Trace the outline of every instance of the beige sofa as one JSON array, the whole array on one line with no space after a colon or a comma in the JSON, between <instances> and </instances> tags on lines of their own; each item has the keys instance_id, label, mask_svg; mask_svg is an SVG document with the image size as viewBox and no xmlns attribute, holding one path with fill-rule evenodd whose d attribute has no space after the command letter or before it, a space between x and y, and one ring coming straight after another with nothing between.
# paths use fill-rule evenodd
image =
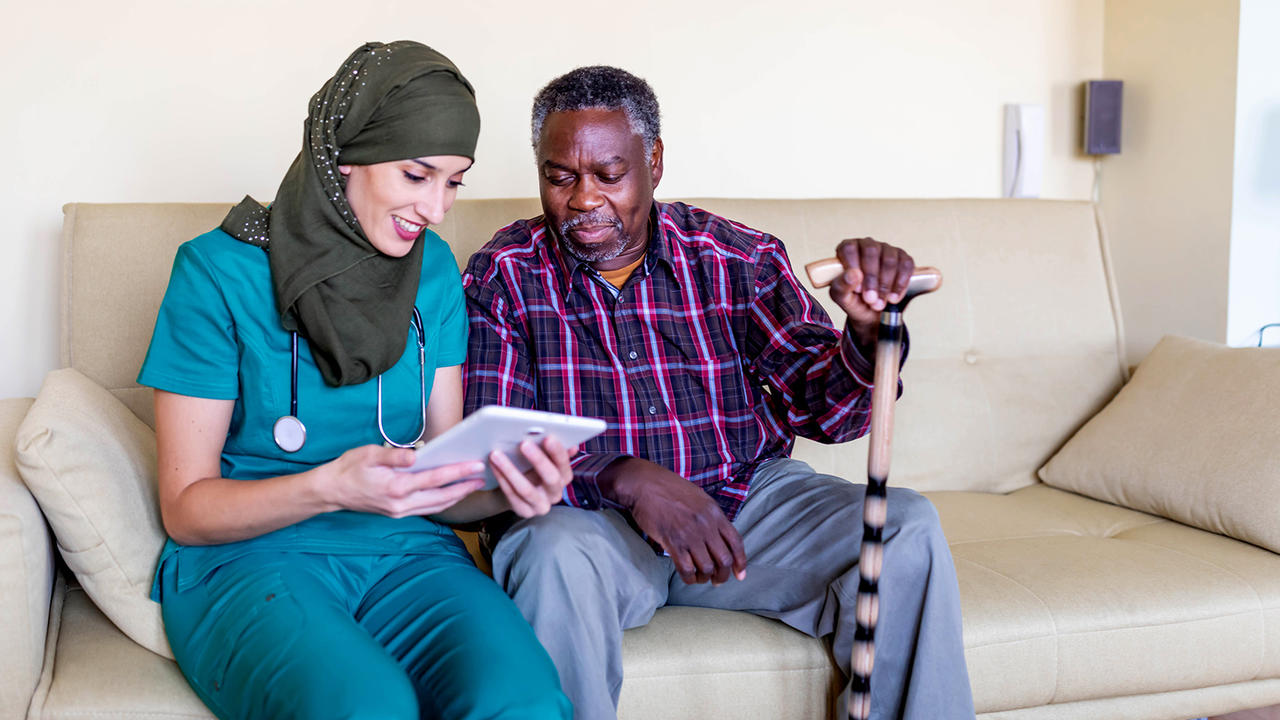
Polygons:
<instances>
[{"instance_id":1,"label":"beige sofa","mask_svg":"<svg viewBox=\"0 0 1280 720\"><path fill-rule=\"evenodd\" d=\"M1280 556L1253 544L1046 485L1036 473L1127 381L1118 315L1093 207L1082 202L967 200L706 200L694 203L771 232L786 240L795 266L828 254L840 237L870 235L902 245L946 274L943 291L916 301L906 314L913 340L896 427L891 482L925 491L938 508L955 557L963 600L965 646L979 718L1001 719L1112 718L1178 720L1280 702ZM15 434L32 400L0 400L0 718L192 718L209 716L172 663L118 631L59 561L54 538L16 468ZM769 621L741 613L667 607L647 627L626 633L623 718L824 718L838 680L827 645ZM113 393L144 422L151 423L150 392L133 384L177 244L218 224L228 205L183 204L71 205L65 207L62 362ZM462 263L501 223L536 214L536 200L460 200L440 229ZM802 441L795 455L858 482L865 474L865 440L831 448ZM1150 503L1122 493L1115 500L1148 510ZM1085 461L1098 453L1082 447Z\"/></svg>"}]
</instances>

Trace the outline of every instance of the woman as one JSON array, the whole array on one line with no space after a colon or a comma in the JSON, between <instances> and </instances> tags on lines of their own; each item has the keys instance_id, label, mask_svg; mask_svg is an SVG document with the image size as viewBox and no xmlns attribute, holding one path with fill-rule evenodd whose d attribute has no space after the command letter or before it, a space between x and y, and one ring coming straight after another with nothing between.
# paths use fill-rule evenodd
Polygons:
<instances>
[{"instance_id":1,"label":"woman","mask_svg":"<svg viewBox=\"0 0 1280 720\"><path fill-rule=\"evenodd\" d=\"M547 512L570 479L570 451L552 440L520 448L536 468L525 477L499 453L490 458L501 490L477 492L479 461L408 474L414 440L435 435L460 420L467 317L457 267L446 244L426 226L441 222L472 162L480 122L471 87L450 60L421 44L405 41L359 47L311 100L302 152L290 168L269 211L247 197L216 229L180 247L139 382L155 388L160 503L169 540L160 559L153 594L161 603L167 634L183 674L219 718L570 717L554 668L522 617L497 585L475 568L461 543L442 522L468 522L510 508L525 516Z\"/></svg>"}]
</instances>

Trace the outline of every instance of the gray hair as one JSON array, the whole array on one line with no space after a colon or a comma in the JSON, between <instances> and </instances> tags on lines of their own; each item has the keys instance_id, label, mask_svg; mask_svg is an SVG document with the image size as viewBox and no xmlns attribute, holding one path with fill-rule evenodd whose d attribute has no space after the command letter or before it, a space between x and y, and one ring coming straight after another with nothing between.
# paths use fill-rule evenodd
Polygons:
<instances>
[{"instance_id":1,"label":"gray hair","mask_svg":"<svg viewBox=\"0 0 1280 720\"><path fill-rule=\"evenodd\" d=\"M593 109L624 110L633 131L642 138L645 154L650 154L660 134L660 114L657 99L651 87L646 81L619 68L607 66L580 67L550 81L535 97L532 112L532 144L536 150L539 144L544 123L549 113Z\"/></svg>"}]
</instances>

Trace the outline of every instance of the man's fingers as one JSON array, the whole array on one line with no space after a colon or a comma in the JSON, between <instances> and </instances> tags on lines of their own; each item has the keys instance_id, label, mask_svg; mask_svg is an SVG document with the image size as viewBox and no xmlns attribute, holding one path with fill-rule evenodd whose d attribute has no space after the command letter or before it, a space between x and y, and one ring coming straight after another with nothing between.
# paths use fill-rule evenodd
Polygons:
<instances>
[{"instance_id":1,"label":"man's fingers","mask_svg":"<svg viewBox=\"0 0 1280 720\"><path fill-rule=\"evenodd\" d=\"M859 268L846 268L843 274L833 282L832 287L835 292L852 292L860 295L864 278L864 272Z\"/></svg>"},{"instance_id":2,"label":"man's fingers","mask_svg":"<svg viewBox=\"0 0 1280 720\"><path fill-rule=\"evenodd\" d=\"M690 553L696 572L696 576L695 581L699 583L706 582L714 577L717 569L717 565L712 556L706 543L700 542L695 544L690 549Z\"/></svg>"},{"instance_id":3,"label":"man's fingers","mask_svg":"<svg viewBox=\"0 0 1280 720\"><path fill-rule=\"evenodd\" d=\"M728 581L732 568L732 556L727 547L721 541L718 548L712 548L711 550L716 561L716 567L710 581L715 585L720 585Z\"/></svg>"},{"instance_id":4,"label":"man's fingers","mask_svg":"<svg viewBox=\"0 0 1280 720\"><path fill-rule=\"evenodd\" d=\"M882 297L881 280L882 273L881 262L881 244L869 238L860 238L858 242L860 253L860 263L865 275L861 290L865 301L872 304L877 298Z\"/></svg>"},{"instance_id":5,"label":"man's fingers","mask_svg":"<svg viewBox=\"0 0 1280 720\"><path fill-rule=\"evenodd\" d=\"M897 280L892 290L891 302L899 302L904 298L909 285L912 274L915 268L913 259L906 253L899 249L900 259L898 266Z\"/></svg>"},{"instance_id":6,"label":"man's fingers","mask_svg":"<svg viewBox=\"0 0 1280 720\"><path fill-rule=\"evenodd\" d=\"M895 248L886 247L882 249L879 275L880 283L878 288L881 296L887 298L898 282L899 251Z\"/></svg>"},{"instance_id":7,"label":"man's fingers","mask_svg":"<svg viewBox=\"0 0 1280 720\"><path fill-rule=\"evenodd\" d=\"M731 555L732 572L739 581L744 580L746 576L747 557L741 536L736 528L727 522L721 532L721 536L728 547Z\"/></svg>"},{"instance_id":8,"label":"man's fingers","mask_svg":"<svg viewBox=\"0 0 1280 720\"><path fill-rule=\"evenodd\" d=\"M859 239L845 239L838 245L836 255L844 267L844 273L835 281L847 286L839 290L861 293L865 274L861 260L859 248Z\"/></svg>"},{"instance_id":9,"label":"man's fingers","mask_svg":"<svg viewBox=\"0 0 1280 720\"><path fill-rule=\"evenodd\" d=\"M665 547L674 564L676 569L682 580L687 584L697 584L697 573L693 562L688 551L683 549L675 550L669 547Z\"/></svg>"}]
</instances>

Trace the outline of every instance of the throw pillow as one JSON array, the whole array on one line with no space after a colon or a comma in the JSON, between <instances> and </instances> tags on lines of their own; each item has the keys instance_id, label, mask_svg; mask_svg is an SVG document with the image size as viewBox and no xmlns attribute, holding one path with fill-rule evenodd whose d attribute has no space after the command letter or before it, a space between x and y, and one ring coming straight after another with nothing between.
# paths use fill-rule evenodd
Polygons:
<instances>
[{"instance_id":1,"label":"throw pillow","mask_svg":"<svg viewBox=\"0 0 1280 720\"><path fill-rule=\"evenodd\" d=\"M49 521L62 557L90 598L121 631L141 645L165 657L172 657L163 629L159 605L149 598L155 565L165 539L157 499L155 433L106 390L73 368L50 372L18 431L16 442L18 470Z\"/></svg>"},{"instance_id":2,"label":"throw pillow","mask_svg":"<svg viewBox=\"0 0 1280 720\"><path fill-rule=\"evenodd\" d=\"M1130 382L1039 471L1040 478L1049 485L1174 520L1280 552L1280 402L1280 349L1236 348L1167 335L1142 362Z\"/></svg>"}]
</instances>

